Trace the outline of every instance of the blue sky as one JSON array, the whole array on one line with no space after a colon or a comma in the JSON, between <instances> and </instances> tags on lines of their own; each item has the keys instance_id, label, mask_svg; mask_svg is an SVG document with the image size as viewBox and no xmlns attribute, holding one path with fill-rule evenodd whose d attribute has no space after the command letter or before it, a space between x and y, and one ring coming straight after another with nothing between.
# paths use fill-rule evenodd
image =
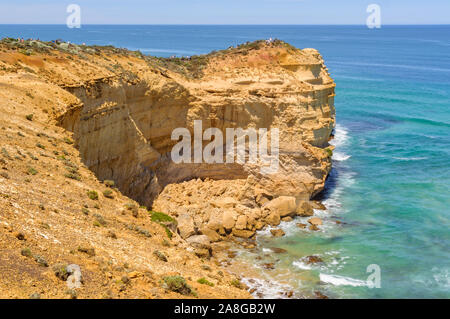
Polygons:
<instances>
[{"instance_id":1,"label":"blue sky","mask_svg":"<svg viewBox=\"0 0 450 319\"><path fill-rule=\"evenodd\" d=\"M0 0L0 24L64 24L67 16L66 7L72 3L80 5L82 10L82 24L364 24L368 15L366 11L367 6L372 3L379 4L381 8L382 24L450 24L450 0L294 0L166 0L162 1L148 0L73 0L69 1L53 0L17 0L13 1Z\"/></svg>"}]
</instances>

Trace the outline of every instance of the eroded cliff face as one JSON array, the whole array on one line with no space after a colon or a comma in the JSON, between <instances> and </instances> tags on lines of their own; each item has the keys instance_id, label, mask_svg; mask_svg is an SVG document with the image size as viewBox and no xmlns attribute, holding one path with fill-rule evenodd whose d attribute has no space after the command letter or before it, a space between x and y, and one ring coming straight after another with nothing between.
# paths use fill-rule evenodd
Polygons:
<instances>
[{"instance_id":1,"label":"eroded cliff face","mask_svg":"<svg viewBox=\"0 0 450 319\"><path fill-rule=\"evenodd\" d=\"M191 78L179 72L154 67L151 63L136 65L124 58L117 60L117 65L125 70L119 74L81 80L74 83L65 83L61 86L78 99L74 106L58 117L62 126L73 132L84 162L101 180L114 179L123 193L150 207L167 185L197 178L217 180L245 180L245 186L238 199L247 203L255 200L257 193L263 191L275 197L287 195L302 199L308 199L322 190L331 164L328 153L323 150L326 146L334 125L334 84L328 73L318 52L312 49L297 50L283 43L260 43L256 48L230 49L209 57L199 77ZM280 163L278 172L271 174L261 174L260 165L240 164L174 164L170 156L170 151L177 141L171 140L172 131L177 128L188 128L194 136L193 125L194 120L202 120L203 130L212 127L218 128L224 132L229 128L268 128L278 128L280 132Z\"/></svg>"}]
</instances>

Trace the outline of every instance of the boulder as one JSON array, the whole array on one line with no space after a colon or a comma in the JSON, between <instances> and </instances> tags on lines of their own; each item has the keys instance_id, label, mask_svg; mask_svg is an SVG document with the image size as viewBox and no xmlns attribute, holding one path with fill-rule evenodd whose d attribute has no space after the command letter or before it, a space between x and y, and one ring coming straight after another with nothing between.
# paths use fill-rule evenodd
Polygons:
<instances>
[{"instance_id":1,"label":"boulder","mask_svg":"<svg viewBox=\"0 0 450 319\"><path fill-rule=\"evenodd\" d=\"M256 230L260 230L264 228L265 227L265 223L259 220L258 219L255 223L255 228Z\"/></svg>"},{"instance_id":2,"label":"boulder","mask_svg":"<svg viewBox=\"0 0 450 319\"><path fill-rule=\"evenodd\" d=\"M266 192L260 190L255 192L255 199L256 203L260 206L263 206L273 199L273 198L274 197Z\"/></svg>"},{"instance_id":3,"label":"boulder","mask_svg":"<svg viewBox=\"0 0 450 319\"><path fill-rule=\"evenodd\" d=\"M285 253L288 251L286 250L281 248L275 247L271 247L270 249L275 253L279 254L280 253Z\"/></svg>"},{"instance_id":4,"label":"boulder","mask_svg":"<svg viewBox=\"0 0 450 319\"><path fill-rule=\"evenodd\" d=\"M274 229L270 230L271 234L275 237L281 237L285 235L285 232L281 229Z\"/></svg>"},{"instance_id":5,"label":"boulder","mask_svg":"<svg viewBox=\"0 0 450 319\"><path fill-rule=\"evenodd\" d=\"M280 214L279 216L278 212L273 212L266 217L266 222L270 225L274 226L278 226L280 223Z\"/></svg>"},{"instance_id":6,"label":"boulder","mask_svg":"<svg viewBox=\"0 0 450 319\"><path fill-rule=\"evenodd\" d=\"M223 215L222 222L223 227L227 230L230 230L235 226L237 217L237 213L231 210L226 210Z\"/></svg>"},{"instance_id":7,"label":"boulder","mask_svg":"<svg viewBox=\"0 0 450 319\"><path fill-rule=\"evenodd\" d=\"M182 214L177 217L178 224L178 231L180 235L183 239L185 239L195 234L196 233L195 228L194 222L191 216L187 214Z\"/></svg>"},{"instance_id":8,"label":"boulder","mask_svg":"<svg viewBox=\"0 0 450 319\"><path fill-rule=\"evenodd\" d=\"M281 196L277 198L276 198L269 202L264 206L264 209L266 209L272 212L277 212L281 218L282 217L288 216L295 213L297 206L295 197L291 196Z\"/></svg>"},{"instance_id":9,"label":"boulder","mask_svg":"<svg viewBox=\"0 0 450 319\"><path fill-rule=\"evenodd\" d=\"M193 248L196 255L200 257L210 257L211 255L211 244L209 239L208 236L204 235L196 235L188 238L187 241Z\"/></svg>"},{"instance_id":10,"label":"boulder","mask_svg":"<svg viewBox=\"0 0 450 319\"><path fill-rule=\"evenodd\" d=\"M212 228L207 227L203 227L201 230L201 234L204 235L205 235L209 238L210 242L215 242L220 241L220 236L216 231L211 229Z\"/></svg>"},{"instance_id":11,"label":"boulder","mask_svg":"<svg viewBox=\"0 0 450 319\"><path fill-rule=\"evenodd\" d=\"M310 218L308 221L308 223L310 223L312 225L319 226L323 224L322 220L321 219L317 217L312 217L314 218Z\"/></svg>"},{"instance_id":12,"label":"boulder","mask_svg":"<svg viewBox=\"0 0 450 319\"><path fill-rule=\"evenodd\" d=\"M208 212L206 213L209 215L209 219L207 225L208 228L214 230L214 231L218 231L222 227L223 221L223 213L220 211L216 209L213 209L215 210L211 210L208 214Z\"/></svg>"},{"instance_id":13,"label":"boulder","mask_svg":"<svg viewBox=\"0 0 450 319\"><path fill-rule=\"evenodd\" d=\"M313 216L314 212L312 207L309 203L305 201L301 201L297 207L296 210L296 215L302 217L308 217Z\"/></svg>"},{"instance_id":14,"label":"boulder","mask_svg":"<svg viewBox=\"0 0 450 319\"><path fill-rule=\"evenodd\" d=\"M239 230L235 228L234 230L233 228L232 234L237 237L245 238L249 238L255 235L255 231L247 230Z\"/></svg>"},{"instance_id":15,"label":"boulder","mask_svg":"<svg viewBox=\"0 0 450 319\"><path fill-rule=\"evenodd\" d=\"M302 223L297 223L297 227L302 228L300 229L305 229L307 225Z\"/></svg>"},{"instance_id":16,"label":"boulder","mask_svg":"<svg viewBox=\"0 0 450 319\"><path fill-rule=\"evenodd\" d=\"M323 261L320 257L312 255L311 256L307 256L306 259L306 263L308 264L323 263Z\"/></svg>"},{"instance_id":17,"label":"boulder","mask_svg":"<svg viewBox=\"0 0 450 319\"><path fill-rule=\"evenodd\" d=\"M71 264L67 266L66 270L69 275L67 278L67 287L70 289L75 289L80 288L83 282L83 280L80 266L79 266L75 264Z\"/></svg>"},{"instance_id":18,"label":"boulder","mask_svg":"<svg viewBox=\"0 0 450 319\"><path fill-rule=\"evenodd\" d=\"M316 298L319 299L328 299L328 296L325 295L318 291L315 291L314 293Z\"/></svg>"},{"instance_id":19,"label":"boulder","mask_svg":"<svg viewBox=\"0 0 450 319\"><path fill-rule=\"evenodd\" d=\"M225 209L228 209L233 208L236 206L237 202L238 201L231 197L223 197L225 198L220 198L210 203L214 207Z\"/></svg>"},{"instance_id":20,"label":"boulder","mask_svg":"<svg viewBox=\"0 0 450 319\"><path fill-rule=\"evenodd\" d=\"M235 226L236 229L238 230L242 230L246 229L247 225L247 216L243 215L240 215L237 219Z\"/></svg>"},{"instance_id":21,"label":"boulder","mask_svg":"<svg viewBox=\"0 0 450 319\"><path fill-rule=\"evenodd\" d=\"M321 210L325 210L327 209L326 206L324 206L321 202L317 201L312 201L311 204L314 209Z\"/></svg>"},{"instance_id":22,"label":"boulder","mask_svg":"<svg viewBox=\"0 0 450 319\"><path fill-rule=\"evenodd\" d=\"M274 263L265 263L261 265L266 269L270 269L269 270L275 269Z\"/></svg>"}]
</instances>

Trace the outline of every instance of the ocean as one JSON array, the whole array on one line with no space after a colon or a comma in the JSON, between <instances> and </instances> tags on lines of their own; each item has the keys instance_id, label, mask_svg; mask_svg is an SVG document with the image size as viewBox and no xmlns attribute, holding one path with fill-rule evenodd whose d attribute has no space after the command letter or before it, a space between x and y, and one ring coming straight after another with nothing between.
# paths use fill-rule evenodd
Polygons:
<instances>
[{"instance_id":1,"label":"ocean","mask_svg":"<svg viewBox=\"0 0 450 319\"><path fill-rule=\"evenodd\" d=\"M281 223L287 235L274 240L266 229L258 237L259 247L255 253L241 251L237 258L253 265L261 274L261 279L253 281L262 288L263 297L279 297L280 290L294 290L304 296L313 296L318 292L334 298L450 298L450 40L450 26L384 26L380 29L369 29L364 26L103 26L84 26L80 29L69 29L65 26L49 25L0 25L0 36L63 40L91 45L112 45L141 51L145 54L161 56L186 56L205 53L256 39L279 38L299 48L315 48L320 51L337 86L335 103L337 116L334 144L333 168L322 199L328 211L316 211L324 220L324 227L318 233L297 228L297 221ZM379 270L380 288L369 287L367 279L375 270ZM323 263L308 264L304 257L313 254L321 258ZM265 270L261 265L268 262L275 262L275 270ZM288 250L283 254L274 254L269 247L278 247ZM255 260L256 255L262 256L262 260Z\"/></svg>"}]
</instances>

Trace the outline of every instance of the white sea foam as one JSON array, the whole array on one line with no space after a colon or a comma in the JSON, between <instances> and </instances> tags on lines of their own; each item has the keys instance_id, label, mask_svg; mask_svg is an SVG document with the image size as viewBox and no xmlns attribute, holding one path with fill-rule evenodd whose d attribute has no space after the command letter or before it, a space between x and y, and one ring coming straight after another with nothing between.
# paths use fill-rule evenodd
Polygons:
<instances>
[{"instance_id":1,"label":"white sea foam","mask_svg":"<svg viewBox=\"0 0 450 319\"><path fill-rule=\"evenodd\" d=\"M393 157L394 159L404 161L416 161L428 159L428 157L408 157L410 158L406 157Z\"/></svg>"},{"instance_id":2,"label":"white sea foam","mask_svg":"<svg viewBox=\"0 0 450 319\"><path fill-rule=\"evenodd\" d=\"M312 268L312 266L311 265L306 263L301 260L297 260L299 261L295 261L291 264L294 266L300 269L305 270L311 270Z\"/></svg>"},{"instance_id":3,"label":"white sea foam","mask_svg":"<svg viewBox=\"0 0 450 319\"><path fill-rule=\"evenodd\" d=\"M367 282L362 280L356 279L349 277L335 275L323 274L321 272L320 276L320 280L323 282L331 284L335 286L351 286L355 287L360 286L367 286Z\"/></svg>"},{"instance_id":4,"label":"white sea foam","mask_svg":"<svg viewBox=\"0 0 450 319\"><path fill-rule=\"evenodd\" d=\"M340 79L347 79L361 81L378 82L384 82L384 80L383 79L373 78L359 77L349 76L345 76L341 75L337 78Z\"/></svg>"},{"instance_id":5,"label":"white sea foam","mask_svg":"<svg viewBox=\"0 0 450 319\"><path fill-rule=\"evenodd\" d=\"M339 124L337 124L335 130L335 134L334 138L329 143L337 148L346 144L349 138L347 129L341 125Z\"/></svg>"},{"instance_id":6,"label":"white sea foam","mask_svg":"<svg viewBox=\"0 0 450 319\"><path fill-rule=\"evenodd\" d=\"M348 160L351 156L340 152L334 152L333 156L333 160L340 161L344 161Z\"/></svg>"},{"instance_id":7,"label":"white sea foam","mask_svg":"<svg viewBox=\"0 0 450 319\"><path fill-rule=\"evenodd\" d=\"M440 269L436 267L433 267L432 271L433 273L433 277L435 281L441 288L450 289L450 272L448 268L444 269Z\"/></svg>"}]
</instances>

